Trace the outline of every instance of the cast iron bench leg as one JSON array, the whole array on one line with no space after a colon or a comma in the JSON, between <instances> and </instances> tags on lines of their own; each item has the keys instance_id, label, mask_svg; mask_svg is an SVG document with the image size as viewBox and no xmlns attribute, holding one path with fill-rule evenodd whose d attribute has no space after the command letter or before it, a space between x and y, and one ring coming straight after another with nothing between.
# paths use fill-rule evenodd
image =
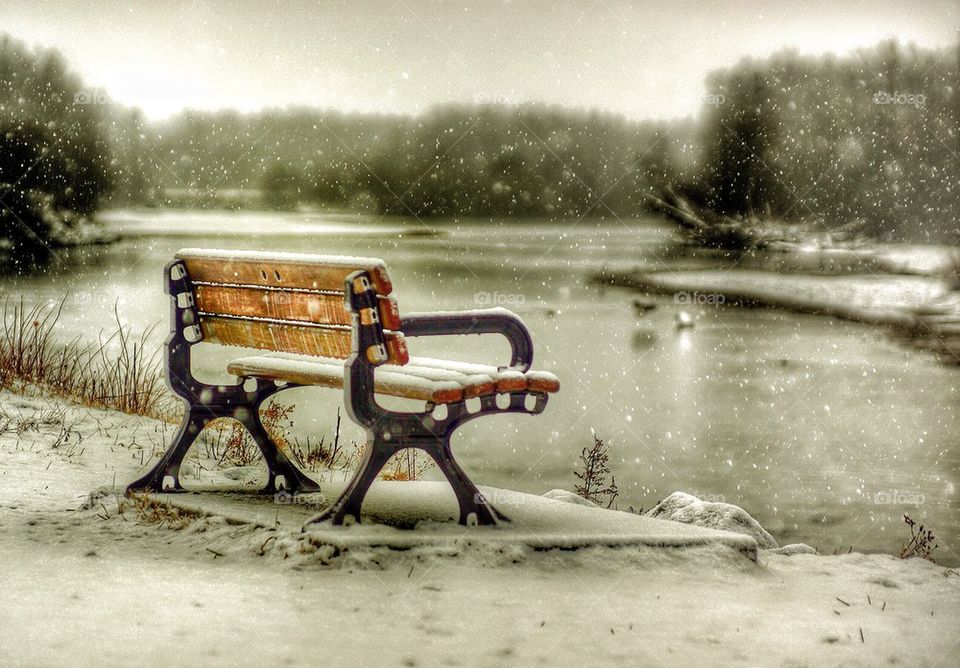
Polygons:
<instances>
[{"instance_id":1,"label":"cast iron bench leg","mask_svg":"<svg viewBox=\"0 0 960 668\"><path fill-rule=\"evenodd\" d=\"M360 522L362 503L367 492L391 456L395 453L397 449L386 447L374 440L366 449L363 460L353 477L338 499L329 509L307 521L306 525L332 520L333 524L338 525L344 524L347 517L351 517L354 522Z\"/></svg>"},{"instance_id":2,"label":"cast iron bench leg","mask_svg":"<svg viewBox=\"0 0 960 668\"><path fill-rule=\"evenodd\" d=\"M264 427L257 410L251 410L241 417L235 417L247 430L261 451L268 469L268 482L263 492L272 493L277 492L276 481L278 474L283 476L285 489L291 493L320 491L320 485L302 473L286 456L278 447Z\"/></svg>"},{"instance_id":3,"label":"cast iron bench leg","mask_svg":"<svg viewBox=\"0 0 960 668\"><path fill-rule=\"evenodd\" d=\"M146 491L163 492L163 482L166 477L173 477L173 490L182 490L179 477L180 466L188 450L209 420L207 416L196 410L190 409L185 416L172 444L153 468L146 475L127 486L127 491Z\"/></svg>"},{"instance_id":4,"label":"cast iron bench leg","mask_svg":"<svg viewBox=\"0 0 960 668\"><path fill-rule=\"evenodd\" d=\"M452 454L449 441L438 443L438 447L429 449L428 453L432 456L452 487L458 500L460 511L459 524L464 525L470 524L470 516L475 515L477 525L496 525L498 520L509 521L495 507L489 504L476 486L456 461Z\"/></svg>"},{"instance_id":5,"label":"cast iron bench leg","mask_svg":"<svg viewBox=\"0 0 960 668\"><path fill-rule=\"evenodd\" d=\"M459 524L470 525L472 515L478 525L496 525L498 520L509 521L489 503L455 460L450 449L449 441L438 439L435 443L408 445L422 450L433 458L451 486L457 498L460 512ZM336 525L343 524L348 516L359 522L364 497L382 469L393 454L407 446L394 446L375 441L366 451L363 461L348 485L338 499L330 508L308 521L307 525L331 520Z\"/></svg>"}]
</instances>

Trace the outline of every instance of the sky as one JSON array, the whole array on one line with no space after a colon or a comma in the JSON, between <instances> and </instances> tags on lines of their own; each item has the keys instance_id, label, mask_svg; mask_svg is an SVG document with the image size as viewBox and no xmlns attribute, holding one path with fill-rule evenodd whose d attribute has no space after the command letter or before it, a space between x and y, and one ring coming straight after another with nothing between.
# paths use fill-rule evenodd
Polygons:
<instances>
[{"instance_id":1,"label":"sky","mask_svg":"<svg viewBox=\"0 0 960 668\"><path fill-rule=\"evenodd\" d=\"M634 119L678 117L695 113L701 105L707 72L731 65L745 56L765 56L788 46L803 53L846 52L891 37L923 46L956 45L960 26L960 4L956 0L759 2L750 0L716 2L711 0L539 2L493 0L466 2L417 2L413 0L370 2L109 1L69 0L22 2L0 0L0 30L31 44L57 47L90 87L102 88L114 101L141 108L150 119L162 119L184 108L257 110L262 108L306 105L354 111L417 113L441 102L542 101L583 108L602 108Z\"/></svg>"}]
</instances>

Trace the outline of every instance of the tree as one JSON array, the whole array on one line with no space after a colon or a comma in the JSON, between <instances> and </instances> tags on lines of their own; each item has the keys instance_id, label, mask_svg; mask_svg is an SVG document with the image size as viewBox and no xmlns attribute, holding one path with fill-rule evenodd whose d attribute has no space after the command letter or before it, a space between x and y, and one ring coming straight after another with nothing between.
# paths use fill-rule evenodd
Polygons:
<instances>
[{"instance_id":1,"label":"tree","mask_svg":"<svg viewBox=\"0 0 960 668\"><path fill-rule=\"evenodd\" d=\"M84 90L79 79L70 73L58 52L41 49L32 51L8 36L0 36L0 236L0 252L8 255L8 263L15 272L25 271L49 259L51 247L61 242L64 231L87 223L111 185L107 139L101 129L100 97Z\"/></svg>"},{"instance_id":2,"label":"tree","mask_svg":"<svg viewBox=\"0 0 960 668\"><path fill-rule=\"evenodd\" d=\"M264 200L268 207L277 210L292 210L300 199L302 192L300 174L290 166L276 161L265 172L262 183Z\"/></svg>"}]
</instances>

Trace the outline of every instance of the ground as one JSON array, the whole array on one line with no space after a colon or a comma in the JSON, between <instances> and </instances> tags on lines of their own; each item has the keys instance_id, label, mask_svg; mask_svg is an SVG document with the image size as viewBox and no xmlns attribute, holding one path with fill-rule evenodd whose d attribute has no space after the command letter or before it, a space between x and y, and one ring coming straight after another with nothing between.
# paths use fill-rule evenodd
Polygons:
<instances>
[{"instance_id":1,"label":"ground","mask_svg":"<svg viewBox=\"0 0 960 668\"><path fill-rule=\"evenodd\" d=\"M115 495L90 491L133 478L143 449L147 457L170 437L172 428L153 421L2 393L0 403L0 565L5 580L0 592L0 662L27 665L134 663L161 665L219 662L294 665L761 665L956 665L960 644L955 633L960 615L960 575L921 559L902 560L889 555L785 556L760 550L759 564L729 550L665 550L640 554L609 548L543 552L369 553L346 559L306 549L298 533L232 523L218 516L152 523L128 503L121 515Z\"/></svg>"}]
</instances>

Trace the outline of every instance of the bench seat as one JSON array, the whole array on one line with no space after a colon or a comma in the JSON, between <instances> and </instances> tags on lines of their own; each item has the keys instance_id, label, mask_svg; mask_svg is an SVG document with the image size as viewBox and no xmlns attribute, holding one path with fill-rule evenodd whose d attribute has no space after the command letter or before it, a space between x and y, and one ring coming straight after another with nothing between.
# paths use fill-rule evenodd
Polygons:
<instances>
[{"instance_id":1,"label":"bench seat","mask_svg":"<svg viewBox=\"0 0 960 668\"><path fill-rule=\"evenodd\" d=\"M465 362L418 357L411 357L406 365L385 364L377 369L375 375L375 392L386 395L426 401L436 404L454 403L466 399L501 392L524 391L551 393L559 391L559 380L552 373L540 371L523 371ZM344 359L281 353L269 353L233 359L228 365L228 372L242 378L253 378L335 388L342 388L345 368Z\"/></svg>"}]
</instances>

